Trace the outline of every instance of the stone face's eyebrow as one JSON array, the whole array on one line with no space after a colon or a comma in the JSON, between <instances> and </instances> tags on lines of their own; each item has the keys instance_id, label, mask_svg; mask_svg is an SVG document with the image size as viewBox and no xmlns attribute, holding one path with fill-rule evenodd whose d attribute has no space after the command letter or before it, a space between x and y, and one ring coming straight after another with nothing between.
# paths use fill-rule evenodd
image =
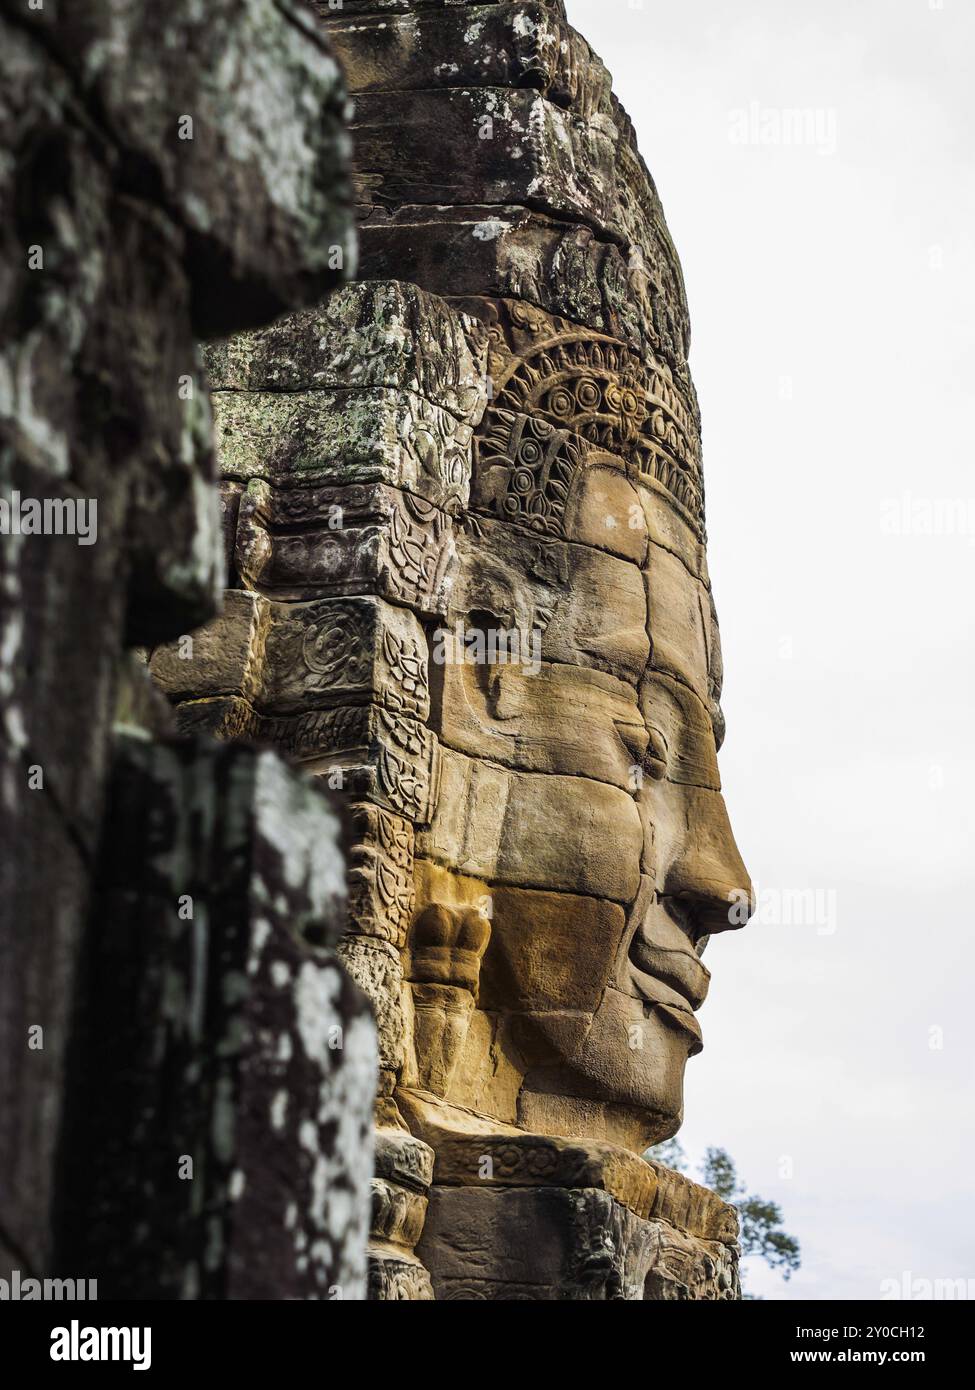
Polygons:
<instances>
[{"instance_id":1,"label":"stone face's eyebrow","mask_svg":"<svg viewBox=\"0 0 975 1390\"><path fill-rule=\"evenodd\" d=\"M713 594L709 585L706 604L701 608L707 643L708 700L716 748L719 752L726 736L726 723L721 701L724 679L723 657L720 634Z\"/></svg>"}]
</instances>

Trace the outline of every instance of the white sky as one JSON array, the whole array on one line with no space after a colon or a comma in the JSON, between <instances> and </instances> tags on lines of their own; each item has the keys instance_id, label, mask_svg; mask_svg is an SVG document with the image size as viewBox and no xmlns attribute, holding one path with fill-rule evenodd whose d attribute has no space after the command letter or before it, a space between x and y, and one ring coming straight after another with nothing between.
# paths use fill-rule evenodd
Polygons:
<instances>
[{"instance_id":1,"label":"white sky","mask_svg":"<svg viewBox=\"0 0 975 1390\"><path fill-rule=\"evenodd\" d=\"M729 737L721 759L726 792L742 853L766 898L760 923L711 942L712 997L702 1011L706 1051L688 1066L687 1121L680 1138L693 1155L710 1143L729 1148L751 1188L780 1202L803 1247L803 1269L788 1285L756 1269L748 1287L768 1297L879 1298L883 1280L975 1278L973 1230L973 898L973 569L975 565L972 380L975 363L975 81L975 3L965 0L648 0L566 0L570 17L609 65L660 191L687 280L693 327L692 363L704 417L711 569L723 631ZM786 107L819 113L806 144L740 143L732 112L781 113ZM889 505L906 497L922 505L954 500L969 507L967 535L920 511L907 534L892 534ZM822 908L835 902L835 932L785 924L787 890L820 889ZM791 1179L780 1176L784 1155L795 1165Z\"/></svg>"}]
</instances>

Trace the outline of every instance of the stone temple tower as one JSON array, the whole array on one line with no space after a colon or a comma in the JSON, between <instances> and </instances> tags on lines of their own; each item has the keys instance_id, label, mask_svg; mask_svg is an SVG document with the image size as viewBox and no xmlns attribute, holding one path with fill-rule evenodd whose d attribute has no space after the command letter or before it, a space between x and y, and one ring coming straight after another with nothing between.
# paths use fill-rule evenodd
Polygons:
<instances>
[{"instance_id":1,"label":"stone temple tower","mask_svg":"<svg viewBox=\"0 0 975 1390\"><path fill-rule=\"evenodd\" d=\"M351 886L343 960L374 1005L380 1040L370 1294L376 1299L709 1299L738 1297L736 1215L713 1194L640 1155L680 1127L684 1065L703 1045L696 1015L711 978L701 956L709 936L747 921L752 894L719 789L721 657L707 565L698 405L688 368L689 325L682 274L655 188L604 65L568 23L560 0L472 4L414 0L320 0L317 6L354 97L352 131L361 244L359 279L325 304L209 350L231 580L223 615L198 638L192 662L161 646L150 661L184 728L274 744L346 798Z\"/></svg>"}]
</instances>

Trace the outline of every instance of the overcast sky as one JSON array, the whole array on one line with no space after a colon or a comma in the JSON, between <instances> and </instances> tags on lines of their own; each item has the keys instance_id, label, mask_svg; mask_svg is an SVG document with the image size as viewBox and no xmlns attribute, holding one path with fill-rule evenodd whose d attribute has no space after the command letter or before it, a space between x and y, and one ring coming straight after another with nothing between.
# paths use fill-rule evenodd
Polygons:
<instances>
[{"instance_id":1,"label":"overcast sky","mask_svg":"<svg viewBox=\"0 0 975 1390\"><path fill-rule=\"evenodd\" d=\"M787 1285L757 1269L749 1287L769 1297L878 1298L890 1279L975 1279L972 1070L975 1051L973 642L975 275L974 89L975 3L959 0L566 0L570 17L608 64L655 178L684 267L693 323L692 365L703 408L711 570L722 624L729 733L721 768L740 847L764 898L757 924L711 942L712 996L702 1012L706 1051L689 1065L683 1143L694 1154L710 1143L728 1147L752 1188L779 1201L803 1247L803 1270ZM796 889L817 890L790 926ZM808 112L788 144L785 111Z\"/></svg>"}]
</instances>

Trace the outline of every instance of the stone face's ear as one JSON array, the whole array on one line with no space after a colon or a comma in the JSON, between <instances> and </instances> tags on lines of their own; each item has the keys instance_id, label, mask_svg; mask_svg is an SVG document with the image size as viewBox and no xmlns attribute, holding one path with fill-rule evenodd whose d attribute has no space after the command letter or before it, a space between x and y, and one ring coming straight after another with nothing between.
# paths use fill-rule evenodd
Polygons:
<instances>
[{"instance_id":1,"label":"stone face's ear","mask_svg":"<svg viewBox=\"0 0 975 1390\"><path fill-rule=\"evenodd\" d=\"M454 915L449 909L437 904L432 904L420 914L415 923L410 943L411 960L410 977L412 982L436 984L451 984L451 948L455 930Z\"/></svg>"},{"instance_id":2,"label":"stone face's ear","mask_svg":"<svg viewBox=\"0 0 975 1390\"><path fill-rule=\"evenodd\" d=\"M442 985L468 991L476 1001L481 963L490 937L490 922L478 908L456 910L432 903L420 913L414 926L410 944L410 983Z\"/></svg>"},{"instance_id":3,"label":"stone face's ear","mask_svg":"<svg viewBox=\"0 0 975 1390\"><path fill-rule=\"evenodd\" d=\"M414 1047L412 1073L404 1078L408 1085L440 1097L445 1097L466 1039L477 999L481 963L490 935L490 922L478 908L454 909L432 903L418 915L410 940L409 982L412 991L414 1015Z\"/></svg>"},{"instance_id":4,"label":"stone face's ear","mask_svg":"<svg viewBox=\"0 0 975 1390\"><path fill-rule=\"evenodd\" d=\"M721 700L724 678L723 660L719 628L713 595L709 593L708 613L706 617L706 625L709 636L709 708L712 720L716 750L720 751L725 738L726 726Z\"/></svg>"},{"instance_id":5,"label":"stone face's ear","mask_svg":"<svg viewBox=\"0 0 975 1390\"><path fill-rule=\"evenodd\" d=\"M490 938L490 922L479 908L468 908L459 914L455 955L458 977L463 974L466 978L463 982L477 995L480 966ZM456 983L462 983L459 977Z\"/></svg>"}]
</instances>

